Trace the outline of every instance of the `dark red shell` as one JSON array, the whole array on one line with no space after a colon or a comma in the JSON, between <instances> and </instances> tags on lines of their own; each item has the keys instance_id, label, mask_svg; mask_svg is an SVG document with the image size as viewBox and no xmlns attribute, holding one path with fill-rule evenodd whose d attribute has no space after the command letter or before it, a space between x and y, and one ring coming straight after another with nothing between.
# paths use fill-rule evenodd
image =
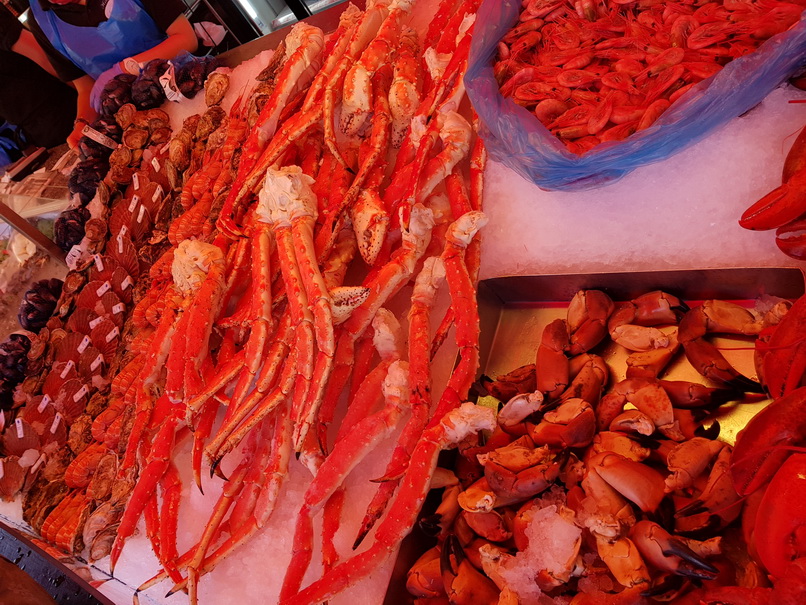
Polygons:
<instances>
[{"instance_id":1,"label":"dark red shell","mask_svg":"<svg viewBox=\"0 0 806 605\"><path fill-rule=\"evenodd\" d=\"M51 400L55 400L63 384L69 380L76 379L79 377L77 365L78 357L75 361L71 360L55 362L50 371L46 377L42 387L42 393L49 396Z\"/></svg>"},{"instance_id":2,"label":"dark red shell","mask_svg":"<svg viewBox=\"0 0 806 605\"><path fill-rule=\"evenodd\" d=\"M71 422L83 413L89 398L89 388L80 379L74 379L67 382L62 386L54 403L55 407L64 417L67 422Z\"/></svg>"},{"instance_id":3,"label":"dark red shell","mask_svg":"<svg viewBox=\"0 0 806 605\"><path fill-rule=\"evenodd\" d=\"M21 456L26 451L30 449L39 449L40 445L40 438L35 429L24 419L18 417L15 421L7 426L2 436L2 449L9 455Z\"/></svg>"},{"instance_id":4,"label":"dark red shell","mask_svg":"<svg viewBox=\"0 0 806 605\"><path fill-rule=\"evenodd\" d=\"M9 456L4 458L0 458L0 499L10 501L23 487L28 470L19 465L17 456Z\"/></svg>"},{"instance_id":5,"label":"dark red shell","mask_svg":"<svg viewBox=\"0 0 806 605\"><path fill-rule=\"evenodd\" d=\"M97 313L91 309L83 308L76 308L70 316L66 324L65 329L70 332L80 333L88 336L92 330L93 322L99 317Z\"/></svg>"},{"instance_id":6,"label":"dark red shell","mask_svg":"<svg viewBox=\"0 0 806 605\"><path fill-rule=\"evenodd\" d=\"M50 396L46 402L44 395L32 398L20 411L19 416L34 428L38 435L42 436L50 427L55 417L56 411L50 400Z\"/></svg>"},{"instance_id":7,"label":"dark red shell","mask_svg":"<svg viewBox=\"0 0 806 605\"><path fill-rule=\"evenodd\" d=\"M116 352L120 337L120 330L114 322L107 318L103 318L101 322L93 329L90 336L93 347L99 351L103 356L105 361L112 359Z\"/></svg>"},{"instance_id":8,"label":"dark red shell","mask_svg":"<svg viewBox=\"0 0 806 605\"><path fill-rule=\"evenodd\" d=\"M91 344L90 340L84 334L77 332L69 332L59 342L56 346L54 358L54 362L66 362L71 360L77 365L80 357L84 349Z\"/></svg>"},{"instance_id":9,"label":"dark red shell","mask_svg":"<svg viewBox=\"0 0 806 605\"><path fill-rule=\"evenodd\" d=\"M133 243L131 237L128 233L121 235L119 234L111 237L106 246L106 253L117 261L126 271L132 278L136 279L139 275L139 263L136 248Z\"/></svg>"},{"instance_id":10,"label":"dark red shell","mask_svg":"<svg viewBox=\"0 0 806 605\"><path fill-rule=\"evenodd\" d=\"M131 304L134 285L134 280L122 267L118 267L115 271L110 281L112 285L112 291L117 295L119 299L127 305Z\"/></svg>"}]
</instances>

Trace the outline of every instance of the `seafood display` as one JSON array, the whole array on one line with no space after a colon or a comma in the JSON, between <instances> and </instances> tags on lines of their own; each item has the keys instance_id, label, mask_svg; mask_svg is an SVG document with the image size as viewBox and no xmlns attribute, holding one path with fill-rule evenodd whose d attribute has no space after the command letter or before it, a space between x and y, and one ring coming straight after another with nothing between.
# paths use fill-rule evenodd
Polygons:
<instances>
[{"instance_id":1,"label":"seafood display","mask_svg":"<svg viewBox=\"0 0 806 605\"><path fill-rule=\"evenodd\" d=\"M805 515L791 505L802 498L798 449L804 393L803 296L793 304L783 299L760 299L755 309L715 299L690 306L672 294L656 291L616 304L603 291L584 290L571 299L565 319L546 320L540 341L532 345L535 362L493 379L483 377L475 386L480 405L497 410L496 429L461 442L455 466L439 473L444 491L435 512L420 519L421 531L436 538L436 546L423 553L407 574L407 589L419 599L447 599L452 603L627 603L647 605L663 601L688 604L801 602L804 598L803 553L795 534ZM718 439L725 406L759 405L759 383L735 370L709 340L720 333L755 342L755 371L774 401L755 415L733 444ZM701 382L671 380L665 376L675 355L709 380Z\"/></svg>"},{"instance_id":2,"label":"seafood display","mask_svg":"<svg viewBox=\"0 0 806 605\"><path fill-rule=\"evenodd\" d=\"M729 61L752 52L767 39L799 22L803 7L797 3L777 2L638 3L626 2L603 3L563 0L524 1L518 22L501 40L494 70L503 96L532 111L538 120L564 143L570 152L581 155L602 142L622 140L637 131L648 128L674 103L700 82L717 73Z\"/></svg>"}]
</instances>

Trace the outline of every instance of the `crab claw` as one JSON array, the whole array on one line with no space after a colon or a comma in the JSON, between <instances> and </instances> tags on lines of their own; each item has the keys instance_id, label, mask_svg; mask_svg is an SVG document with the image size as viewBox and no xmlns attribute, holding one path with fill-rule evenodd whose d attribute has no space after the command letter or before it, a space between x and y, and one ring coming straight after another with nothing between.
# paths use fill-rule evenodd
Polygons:
<instances>
[{"instance_id":1,"label":"crab claw","mask_svg":"<svg viewBox=\"0 0 806 605\"><path fill-rule=\"evenodd\" d=\"M488 604L492 605L498 603L500 591L492 581L475 569L466 556L457 537L452 535L445 540L440 557L440 564L444 588L451 603L458 605L481 605Z\"/></svg>"},{"instance_id":2,"label":"crab claw","mask_svg":"<svg viewBox=\"0 0 806 605\"><path fill-rule=\"evenodd\" d=\"M656 523L644 520L635 524L630 532L630 537L638 548L643 558L651 563L659 569L683 576L702 579L714 579L718 573L718 569L706 561L685 544L682 540L674 537Z\"/></svg>"},{"instance_id":3,"label":"crab claw","mask_svg":"<svg viewBox=\"0 0 806 605\"><path fill-rule=\"evenodd\" d=\"M793 176L786 182L763 197L745 211L739 221L741 227L752 230L764 230L775 229L793 221L806 212L806 170L802 170Z\"/></svg>"}]
</instances>

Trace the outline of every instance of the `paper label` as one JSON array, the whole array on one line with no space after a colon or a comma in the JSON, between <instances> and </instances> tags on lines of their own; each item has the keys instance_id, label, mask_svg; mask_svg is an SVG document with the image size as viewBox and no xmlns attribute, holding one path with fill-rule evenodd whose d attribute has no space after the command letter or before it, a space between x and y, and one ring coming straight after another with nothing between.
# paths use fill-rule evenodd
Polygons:
<instances>
[{"instance_id":1,"label":"paper label","mask_svg":"<svg viewBox=\"0 0 806 605\"><path fill-rule=\"evenodd\" d=\"M4 462L1 458L0 460L0 478L1 480L4 476Z\"/></svg>"},{"instance_id":2,"label":"paper label","mask_svg":"<svg viewBox=\"0 0 806 605\"><path fill-rule=\"evenodd\" d=\"M125 229L125 225L121 230L121 233L119 233L116 239L117 239L118 247L118 253L123 255L124 249L122 236L123 232L123 229Z\"/></svg>"},{"instance_id":3,"label":"paper label","mask_svg":"<svg viewBox=\"0 0 806 605\"><path fill-rule=\"evenodd\" d=\"M0 412L0 432L4 431L5 425L5 417L4 413L1 409ZM2 460L0 457L0 462L1 464Z\"/></svg>"},{"instance_id":4,"label":"paper label","mask_svg":"<svg viewBox=\"0 0 806 605\"><path fill-rule=\"evenodd\" d=\"M103 358L102 354L99 354L93 362L92 362L90 367L93 372L97 370L103 362Z\"/></svg>"},{"instance_id":5,"label":"paper label","mask_svg":"<svg viewBox=\"0 0 806 605\"><path fill-rule=\"evenodd\" d=\"M62 415L58 412L57 412L50 428L50 432L54 435L62 419Z\"/></svg>"},{"instance_id":6,"label":"paper label","mask_svg":"<svg viewBox=\"0 0 806 605\"><path fill-rule=\"evenodd\" d=\"M162 185L157 185L157 187L152 197L152 202L156 202L163 194L163 190L161 186Z\"/></svg>"},{"instance_id":7,"label":"paper label","mask_svg":"<svg viewBox=\"0 0 806 605\"><path fill-rule=\"evenodd\" d=\"M60 378L63 380L66 378L70 371L75 365L73 360L68 360L63 370L60 374ZM82 353L81 347L84 343L84 339L88 341L90 340L85 336L79 346L79 353Z\"/></svg>"},{"instance_id":8,"label":"paper label","mask_svg":"<svg viewBox=\"0 0 806 605\"><path fill-rule=\"evenodd\" d=\"M117 303L119 304L115 304L112 308L112 312L113 314L117 314L121 313L125 311L125 305L122 303Z\"/></svg>"},{"instance_id":9,"label":"paper label","mask_svg":"<svg viewBox=\"0 0 806 605\"><path fill-rule=\"evenodd\" d=\"M106 336L105 339L106 342L109 343L115 338L119 335L119 329L115 325L109 332Z\"/></svg>"},{"instance_id":10,"label":"paper label","mask_svg":"<svg viewBox=\"0 0 806 605\"><path fill-rule=\"evenodd\" d=\"M119 232L117 236L118 241L121 242L123 238L127 235L129 230L127 226L126 225L122 225Z\"/></svg>"},{"instance_id":11,"label":"paper label","mask_svg":"<svg viewBox=\"0 0 806 605\"><path fill-rule=\"evenodd\" d=\"M42 399L36 410L40 413L42 413L43 412L50 402L50 397L46 394L45 394Z\"/></svg>"},{"instance_id":12,"label":"paper label","mask_svg":"<svg viewBox=\"0 0 806 605\"><path fill-rule=\"evenodd\" d=\"M93 255L93 256L96 268L99 272L103 272L104 270L104 266L103 261L100 255L97 254Z\"/></svg>"},{"instance_id":13,"label":"paper label","mask_svg":"<svg viewBox=\"0 0 806 605\"><path fill-rule=\"evenodd\" d=\"M105 294L107 292L111 290L111 284L109 281L105 281L101 286L97 288L96 293L99 298Z\"/></svg>"},{"instance_id":14,"label":"paper label","mask_svg":"<svg viewBox=\"0 0 806 605\"><path fill-rule=\"evenodd\" d=\"M89 326L92 330L93 329L99 325L103 320L104 318L103 316L99 316L89 322Z\"/></svg>"},{"instance_id":15,"label":"paper label","mask_svg":"<svg viewBox=\"0 0 806 605\"><path fill-rule=\"evenodd\" d=\"M139 202L140 199L138 195L134 195L132 198L128 207L128 211L132 214L134 210Z\"/></svg>"},{"instance_id":16,"label":"paper label","mask_svg":"<svg viewBox=\"0 0 806 605\"><path fill-rule=\"evenodd\" d=\"M33 474L41 467L45 460L45 456L44 454L40 454L40 455L36 462L31 468L30 473Z\"/></svg>"},{"instance_id":17,"label":"paper label","mask_svg":"<svg viewBox=\"0 0 806 605\"><path fill-rule=\"evenodd\" d=\"M145 206L140 205L140 209L137 218L138 225L142 223L145 211Z\"/></svg>"},{"instance_id":18,"label":"paper label","mask_svg":"<svg viewBox=\"0 0 806 605\"><path fill-rule=\"evenodd\" d=\"M75 393L73 397L73 401L76 403L82 398L88 394L88 389L86 385L84 385Z\"/></svg>"},{"instance_id":19,"label":"paper label","mask_svg":"<svg viewBox=\"0 0 806 605\"><path fill-rule=\"evenodd\" d=\"M131 277L127 276L121 283L121 287L124 291L125 290L130 287L133 286L133 281Z\"/></svg>"},{"instance_id":20,"label":"paper label","mask_svg":"<svg viewBox=\"0 0 806 605\"><path fill-rule=\"evenodd\" d=\"M82 135L86 136L94 141L111 149L115 149L119 146L114 140L87 125L82 130Z\"/></svg>"},{"instance_id":21,"label":"paper label","mask_svg":"<svg viewBox=\"0 0 806 605\"><path fill-rule=\"evenodd\" d=\"M22 419L18 418L15 421L16 430L17 438L19 439L23 439L24 435L24 430L22 422Z\"/></svg>"},{"instance_id":22,"label":"paper label","mask_svg":"<svg viewBox=\"0 0 806 605\"><path fill-rule=\"evenodd\" d=\"M173 64L169 63L169 67L164 74L160 76L159 81L164 91L166 96L169 101L178 102L185 98L184 97L177 87L175 80L175 69Z\"/></svg>"},{"instance_id":23,"label":"paper label","mask_svg":"<svg viewBox=\"0 0 806 605\"><path fill-rule=\"evenodd\" d=\"M159 154L163 155L169 151L171 141L169 141L160 149Z\"/></svg>"},{"instance_id":24,"label":"paper label","mask_svg":"<svg viewBox=\"0 0 806 605\"><path fill-rule=\"evenodd\" d=\"M77 245L72 247L65 257L65 261L70 269L74 270L77 268L77 264L81 256L82 252L79 246Z\"/></svg>"},{"instance_id":25,"label":"paper label","mask_svg":"<svg viewBox=\"0 0 806 605\"><path fill-rule=\"evenodd\" d=\"M152 159L151 163L155 171L158 172L160 171L161 167L157 157L152 158Z\"/></svg>"},{"instance_id":26,"label":"paper label","mask_svg":"<svg viewBox=\"0 0 806 605\"><path fill-rule=\"evenodd\" d=\"M140 188L139 181L139 175L135 172L132 176L132 182L135 189L136 190Z\"/></svg>"}]
</instances>

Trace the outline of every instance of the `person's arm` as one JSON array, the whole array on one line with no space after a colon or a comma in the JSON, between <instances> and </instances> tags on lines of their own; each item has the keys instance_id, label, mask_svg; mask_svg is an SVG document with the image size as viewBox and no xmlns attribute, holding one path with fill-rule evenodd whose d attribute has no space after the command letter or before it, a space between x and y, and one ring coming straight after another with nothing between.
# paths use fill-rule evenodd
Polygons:
<instances>
[{"instance_id":1,"label":"person's arm","mask_svg":"<svg viewBox=\"0 0 806 605\"><path fill-rule=\"evenodd\" d=\"M197 49L198 41L194 30L188 19L183 15L179 15L166 30L167 39L148 50L131 57L141 64L146 63L153 59L163 59L170 60L177 56L180 52L185 51L192 53Z\"/></svg>"},{"instance_id":2,"label":"person's arm","mask_svg":"<svg viewBox=\"0 0 806 605\"><path fill-rule=\"evenodd\" d=\"M75 148L82 135L81 132L86 124L93 122L97 118L97 114L90 104L90 94L95 82L92 77L86 75L71 82L74 86L78 94L77 101L76 122L73 130L66 141L70 148Z\"/></svg>"},{"instance_id":3,"label":"person's arm","mask_svg":"<svg viewBox=\"0 0 806 605\"><path fill-rule=\"evenodd\" d=\"M20 33L18 40L10 49L15 52L26 57L34 62L46 71L55 77L59 77L44 51L40 46L31 32L23 29Z\"/></svg>"}]
</instances>

